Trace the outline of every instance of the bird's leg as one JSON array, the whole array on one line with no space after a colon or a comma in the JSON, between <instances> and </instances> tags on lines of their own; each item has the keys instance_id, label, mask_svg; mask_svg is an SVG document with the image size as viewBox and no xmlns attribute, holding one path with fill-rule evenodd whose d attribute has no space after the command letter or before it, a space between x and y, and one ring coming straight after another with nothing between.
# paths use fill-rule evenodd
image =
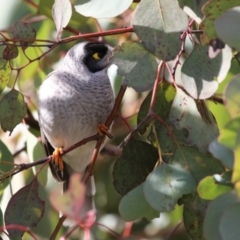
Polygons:
<instances>
[{"instance_id":1,"label":"bird's leg","mask_svg":"<svg viewBox=\"0 0 240 240\"><path fill-rule=\"evenodd\" d=\"M64 164L63 161L62 156L61 156L63 152L63 148L56 148L53 153L52 156L52 160L57 167L58 165L59 170L62 172L64 168Z\"/></svg>"},{"instance_id":2,"label":"bird's leg","mask_svg":"<svg viewBox=\"0 0 240 240\"><path fill-rule=\"evenodd\" d=\"M108 127L104 124L99 124L98 127L97 132L98 130L98 134L102 137L106 135L107 136L111 139L113 139L113 136L109 131Z\"/></svg>"}]
</instances>

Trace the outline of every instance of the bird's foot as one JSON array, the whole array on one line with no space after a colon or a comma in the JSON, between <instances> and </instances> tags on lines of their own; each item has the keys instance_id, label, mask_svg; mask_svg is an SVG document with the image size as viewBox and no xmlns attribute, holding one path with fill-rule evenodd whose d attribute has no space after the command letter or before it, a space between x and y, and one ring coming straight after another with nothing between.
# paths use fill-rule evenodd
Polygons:
<instances>
[{"instance_id":1,"label":"bird's foot","mask_svg":"<svg viewBox=\"0 0 240 240\"><path fill-rule=\"evenodd\" d=\"M113 139L113 136L109 131L108 127L104 124L99 124L98 127L97 131L98 129L98 134L102 137L106 135L107 136L111 139Z\"/></svg>"},{"instance_id":2,"label":"bird's foot","mask_svg":"<svg viewBox=\"0 0 240 240\"><path fill-rule=\"evenodd\" d=\"M61 156L63 152L63 148L56 148L53 153L52 156L52 160L56 167L57 166L61 172L63 171L64 167L64 165L63 161L62 156Z\"/></svg>"}]
</instances>

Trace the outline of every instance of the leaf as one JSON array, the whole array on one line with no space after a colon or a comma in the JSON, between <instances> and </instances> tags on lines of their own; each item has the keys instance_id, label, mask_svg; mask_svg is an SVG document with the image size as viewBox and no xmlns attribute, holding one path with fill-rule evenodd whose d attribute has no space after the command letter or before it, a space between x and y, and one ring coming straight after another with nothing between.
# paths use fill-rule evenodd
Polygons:
<instances>
[{"instance_id":1,"label":"leaf","mask_svg":"<svg viewBox=\"0 0 240 240\"><path fill-rule=\"evenodd\" d=\"M5 144L1 141L0 142L0 173L1 175L9 171L13 168L13 156ZM6 180L2 183L0 183L0 193L1 197L4 190L9 183L9 180Z\"/></svg>"},{"instance_id":2,"label":"leaf","mask_svg":"<svg viewBox=\"0 0 240 240\"><path fill-rule=\"evenodd\" d=\"M29 228L37 226L42 217L44 212L45 202L40 199L38 194L38 190L39 186L37 180L33 178L33 181L21 189L13 195L8 203L4 216L5 221L5 225L15 224L29 227ZM23 231L13 229L9 229L8 231L11 239L16 239L22 237L24 233Z\"/></svg>"},{"instance_id":3,"label":"leaf","mask_svg":"<svg viewBox=\"0 0 240 240\"><path fill-rule=\"evenodd\" d=\"M11 69L8 61L7 61L2 58L0 58L0 93L2 92L7 85L8 84L11 71Z\"/></svg>"},{"instance_id":4,"label":"leaf","mask_svg":"<svg viewBox=\"0 0 240 240\"><path fill-rule=\"evenodd\" d=\"M217 183L212 176L207 176L199 182L199 184L197 188L197 191L199 195L202 199L208 200L212 200L221 195L232 190L232 187L222 185Z\"/></svg>"},{"instance_id":5,"label":"leaf","mask_svg":"<svg viewBox=\"0 0 240 240\"><path fill-rule=\"evenodd\" d=\"M26 114L26 105L24 101L23 95L16 90L14 89L9 92L1 99L0 104L0 121L3 131L10 131L10 133L11 133L15 126L22 121Z\"/></svg>"},{"instance_id":6,"label":"leaf","mask_svg":"<svg viewBox=\"0 0 240 240\"><path fill-rule=\"evenodd\" d=\"M196 240L204 240L203 228L203 224L208 204L208 201L200 199L197 194L193 194L195 195L188 195L184 197L184 202L183 219L186 230L191 239Z\"/></svg>"},{"instance_id":7,"label":"leaf","mask_svg":"<svg viewBox=\"0 0 240 240\"><path fill-rule=\"evenodd\" d=\"M181 69L181 78L177 78L177 83L185 89L189 94L191 96L196 99L205 99L211 97L216 91L218 87L218 83L224 80L230 67L231 63L232 55L231 50L227 47L220 52L214 59L210 59L208 55L208 46L195 45L193 50L184 63Z\"/></svg>"},{"instance_id":8,"label":"leaf","mask_svg":"<svg viewBox=\"0 0 240 240\"><path fill-rule=\"evenodd\" d=\"M232 118L239 116L240 110L240 98L239 94L240 84L240 74L236 74L238 75L234 76L228 85L225 91L224 96L224 102L227 110Z\"/></svg>"},{"instance_id":9,"label":"leaf","mask_svg":"<svg viewBox=\"0 0 240 240\"><path fill-rule=\"evenodd\" d=\"M121 45L114 49L114 56L111 61L118 66L118 74L124 77L123 84L133 88L137 91L142 92L151 89L156 78L157 70L157 63L155 57L144 48L141 43L133 42L125 42Z\"/></svg>"},{"instance_id":10,"label":"leaf","mask_svg":"<svg viewBox=\"0 0 240 240\"><path fill-rule=\"evenodd\" d=\"M178 0L179 4L180 7L184 9L185 12L187 12L185 8L187 7L191 9L194 14L199 18L201 19L203 16L203 14L201 10L203 6L207 1L208 0ZM188 15L192 18L194 17L191 15L192 16ZM195 21L195 18L194 19Z\"/></svg>"},{"instance_id":11,"label":"leaf","mask_svg":"<svg viewBox=\"0 0 240 240\"><path fill-rule=\"evenodd\" d=\"M170 111L172 104L173 101L176 94L176 90L172 85L165 81L162 81L162 82L158 84L157 91L155 98L155 103L153 107L153 109L154 113L158 115L162 120L166 119ZM152 90L147 96L141 105L138 115L137 120L138 125L147 115L150 107L150 106L152 95ZM142 134L144 133L146 129L146 125L149 126L149 121L148 124L144 124L145 125L137 130Z\"/></svg>"},{"instance_id":12,"label":"leaf","mask_svg":"<svg viewBox=\"0 0 240 240\"><path fill-rule=\"evenodd\" d=\"M87 17L102 18L110 18L115 17L119 15L129 8L133 0L114 0L116 1L108 0L93 0L89 1L83 0L74 0L73 3L77 12Z\"/></svg>"},{"instance_id":13,"label":"leaf","mask_svg":"<svg viewBox=\"0 0 240 240\"><path fill-rule=\"evenodd\" d=\"M149 173L152 171L158 159L158 152L156 148L147 143L131 138L128 143L123 149L121 157L115 162L113 169L113 183L116 191L122 195L124 195L128 192L144 182Z\"/></svg>"},{"instance_id":14,"label":"leaf","mask_svg":"<svg viewBox=\"0 0 240 240\"><path fill-rule=\"evenodd\" d=\"M71 18L72 14L72 6L70 0L55 0L54 4L52 8L52 14L54 22L56 26L57 32L57 37L62 32L63 28L67 26Z\"/></svg>"},{"instance_id":15,"label":"leaf","mask_svg":"<svg viewBox=\"0 0 240 240\"><path fill-rule=\"evenodd\" d=\"M29 46L33 44L36 38L36 32L34 28L28 23L21 22L17 22L13 25L12 29L13 39L19 41L21 46L23 50L27 49Z\"/></svg>"},{"instance_id":16,"label":"leaf","mask_svg":"<svg viewBox=\"0 0 240 240\"><path fill-rule=\"evenodd\" d=\"M223 240L223 239L220 233L220 229L219 228L221 219L226 209L227 209L237 203L239 203L239 199L237 198L233 192L229 192L222 195L217 198L211 202L210 203L208 207L204 221L204 233L206 240ZM227 232L230 234L230 231ZM231 239L233 238L229 238L227 239Z\"/></svg>"},{"instance_id":17,"label":"leaf","mask_svg":"<svg viewBox=\"0 0 240 240\"><path fill-rule=\"evenodd\" d=\"M219 159L224 166L230 169L233 169L234 159L233 151L225 146L221 144L216 140L212 141L209 146L209 151L215 158Z\"/></svg>"},{"instance_id":18,"label":"leaf","mask_svg":"<svg viewBox=\"0 0 240 240\"><path fill-rule=\"evenodd\" d=\"M145 0L140 2L136 8L132 23L135 32L141 40L144 46L158 58L165 61L173 60L176 56L180 50L182 42L180 38L180 32L186 29L188 24L188 20L187 16L178 5L177 0L172 0L170 5L168 0Z\"/></svg>"},{"instance_id":19,"label":"leaf","mask_svg":"<svg viewBox=\"0 0 240 240\"><path fill-rule=\"evenodd\" d=\"M240 203L235 203L237 204L234 204L225 209L222 216L221 216L219 228L220 233L223 240L236 239L238 239L240 235L240 230L239 226L240 218Z\"/></svg>"},{"instance_id":20,"label":"leaf","mask_svg":"<svg viewBox=\"0 0 240 240\"><path fill-rule=\"evenodd\" d=\"M223 0L211 0L206 3L203 7L204 18L200 26L200 27L203 31L205 33L201 35L201 40L204 45L208 43L212 40L214 40L218 38L216 31L214 24L215 24L215 20L223 14L227 9L232 8L236 6L239 6L239 1L237 0L227 0L229 1Z\"/></svg>"},{"instance_id":21,"label":"leaf","mask_svg":"<svg viewBox=\"0 0 240 240\"><path fill-rule=\"evenodd\" d=\"M225 43L229 45L232 48L238 51L240 51L240 36L238 23L240 22L240 8L239 6L226 10L215 22L215 26L218 37Z\"/></svg>"},{"instance_id":22,"label":"leaf","mask_svg":"<svg viewBox=\"0 0 240 240\"><path fill-rule=\"evenodd\" d=\"M3 53L3 59L8 60L6 61L16 58L18 55L18 50L17 46L12 44L8 44L4 50Z\"/></svg>"},{"instance_id":23,"label":"leaf","mask_svg":"<svg viewBox=\"0 0 240 240\"><path fill-rule=\"evenodd\" d=\"M69 186L67 191L66 191L62 194L58 192L50 195L50 201L53 207L64 215L79 222L82 219L79 219L81 215L83 206L85 201L85 195L86 189L85 185L81 182L81 175L76 173L71 175L70 182Z\"/></svg>"},{"instance_id":24,"label":"leaf","mask_svg":"<svg viewBox=\"0 0 240 240\"><path fill-rule=\"evenodd\" d=\"M186 141L187 144L191 146L196 146L199 150L204 151L208 151L208 146L218 135L218 129L214 117L208 109L206 105L203 101L196 101L190 97L179 88L177 88L177 93L175 98L172 104L172 107L169 116L169 121L179 130L185 129L188 131L188 135Z\"/></svg>"},{"instance_id":25,"label":"leaf","mask_svg":"<svg viewBox=\"0 0 240 240\"><path fill-rule=\"evenodd\" d=\"M92 32L96 31L92 24L89 24L89 18L87 18L83 16L78 14L75 10L75 8L72 8L72 15L70 21L68 25L69 26L72 28L79 29L84 29L84 32ZM54 0L40 0L38 6L38 14L42 14L47 16L47 17L51 19L52 17L52 7L54 3Z\"/></svg>"},{"instance_id":26,"label":"leaf","mask_svg":"<svg viewBox=\"0 0 240 240\"><path fill-rule=\"evenodd\" d=\"M195 180L197 184L205 177L211 175L209 176L216 174L220 174L224 172L224 168L220 163L219 161L212 157L212 155L208 153L204 153L200 152L197 148L185 146L180 146L176 151L172 157L172 162L178 164L182 165L181 166L189 171Z\"/></svg>"},{"instance_id":27,"label":"leaf","mask_svg":"<svg viewBox=\"0 0 240 240\"><path fill-rule=\"evenodd\" d=\"M33 135L29 130L27 133L27 141L26 145L27 149L27 154L29 158L29 162L34 163L32 162L36 161L46 155L46 154L44 150L42 142L40 142L38 138ZM48 170L47 167L43 168L43 170L41 165L39 166L32 167L35 175L37 171L41 169L41 171L38 175L38 180L41 185L42 186L46 186L48 178L47 174ZM38 136L41 134L38 132L39 135Z\"/></svg>"},{"instance_id":28,"label":"leaf","mask_svg":"<svg viewBox=\"0 0 240 240\"><path fill-rule=\"evenodd\" d=\"M182 195L190 193L194 191L196 187L195 181L194 180L189 172L182 168L178 165L170 165L163 163L153 171L147 178L143 186L144 195L148 203L156 210L161 211L159 212L169 211L173 210L178 200Z\"/></svg>"},{"instance_id":29,"label":"leaf","mask_svg":"<svg viewBox=\"0 0 240 240\"><path fill-rule=\"evenodd\" d=\"M127 221L134 221L143 217L147 218L149 222L150 221L154 218L158 218L160 213L152 208L146 200L144 195L143 192L143 184L140 185L129 192L121 199L119 206L119 212L124 220Z\"/></svg>"}]
</instances>

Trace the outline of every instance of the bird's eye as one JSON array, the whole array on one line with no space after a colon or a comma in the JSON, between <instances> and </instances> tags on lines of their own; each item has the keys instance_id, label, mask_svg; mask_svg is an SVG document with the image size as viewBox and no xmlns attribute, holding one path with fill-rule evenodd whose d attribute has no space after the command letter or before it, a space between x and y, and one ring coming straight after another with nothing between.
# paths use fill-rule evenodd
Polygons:
<instances>
[{"instance_id":1,"label":"bird's eye","mask_svg":"<svg viewBox=\"0 0 240 240\"><path fill-rule=\"evenodd\" d=\"M97 52L92 55L95 60L99 60L103 58L104 56L104 54L100 52Z\"/></svg>"}]
</instances>

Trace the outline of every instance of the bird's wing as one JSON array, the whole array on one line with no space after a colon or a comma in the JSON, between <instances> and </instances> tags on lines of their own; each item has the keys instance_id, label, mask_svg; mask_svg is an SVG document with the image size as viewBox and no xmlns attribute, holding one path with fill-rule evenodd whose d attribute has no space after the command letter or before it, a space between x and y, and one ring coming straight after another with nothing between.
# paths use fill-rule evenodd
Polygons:
<instances>
[{"instance_id":1,"label":"bird's wing","mask_svg":"<svg viewBox=\"0 0 240 240\"><path fill-rule=\"evenodd\" d=\"M58 166L51 161L49 163L50 169L55 180L60 181L58 182L63 182L68 181L69 177L69 175L67 172L66 165L64 161L63 162L64 166L63 170L60 170ZM49 142L47 138L42 129L41 125L40 114L39 117L39 121L41 137L42 141L45 151L46 155L49 156L54 152L54 148L52 146Z\"/></svg>"}]
</instances>

